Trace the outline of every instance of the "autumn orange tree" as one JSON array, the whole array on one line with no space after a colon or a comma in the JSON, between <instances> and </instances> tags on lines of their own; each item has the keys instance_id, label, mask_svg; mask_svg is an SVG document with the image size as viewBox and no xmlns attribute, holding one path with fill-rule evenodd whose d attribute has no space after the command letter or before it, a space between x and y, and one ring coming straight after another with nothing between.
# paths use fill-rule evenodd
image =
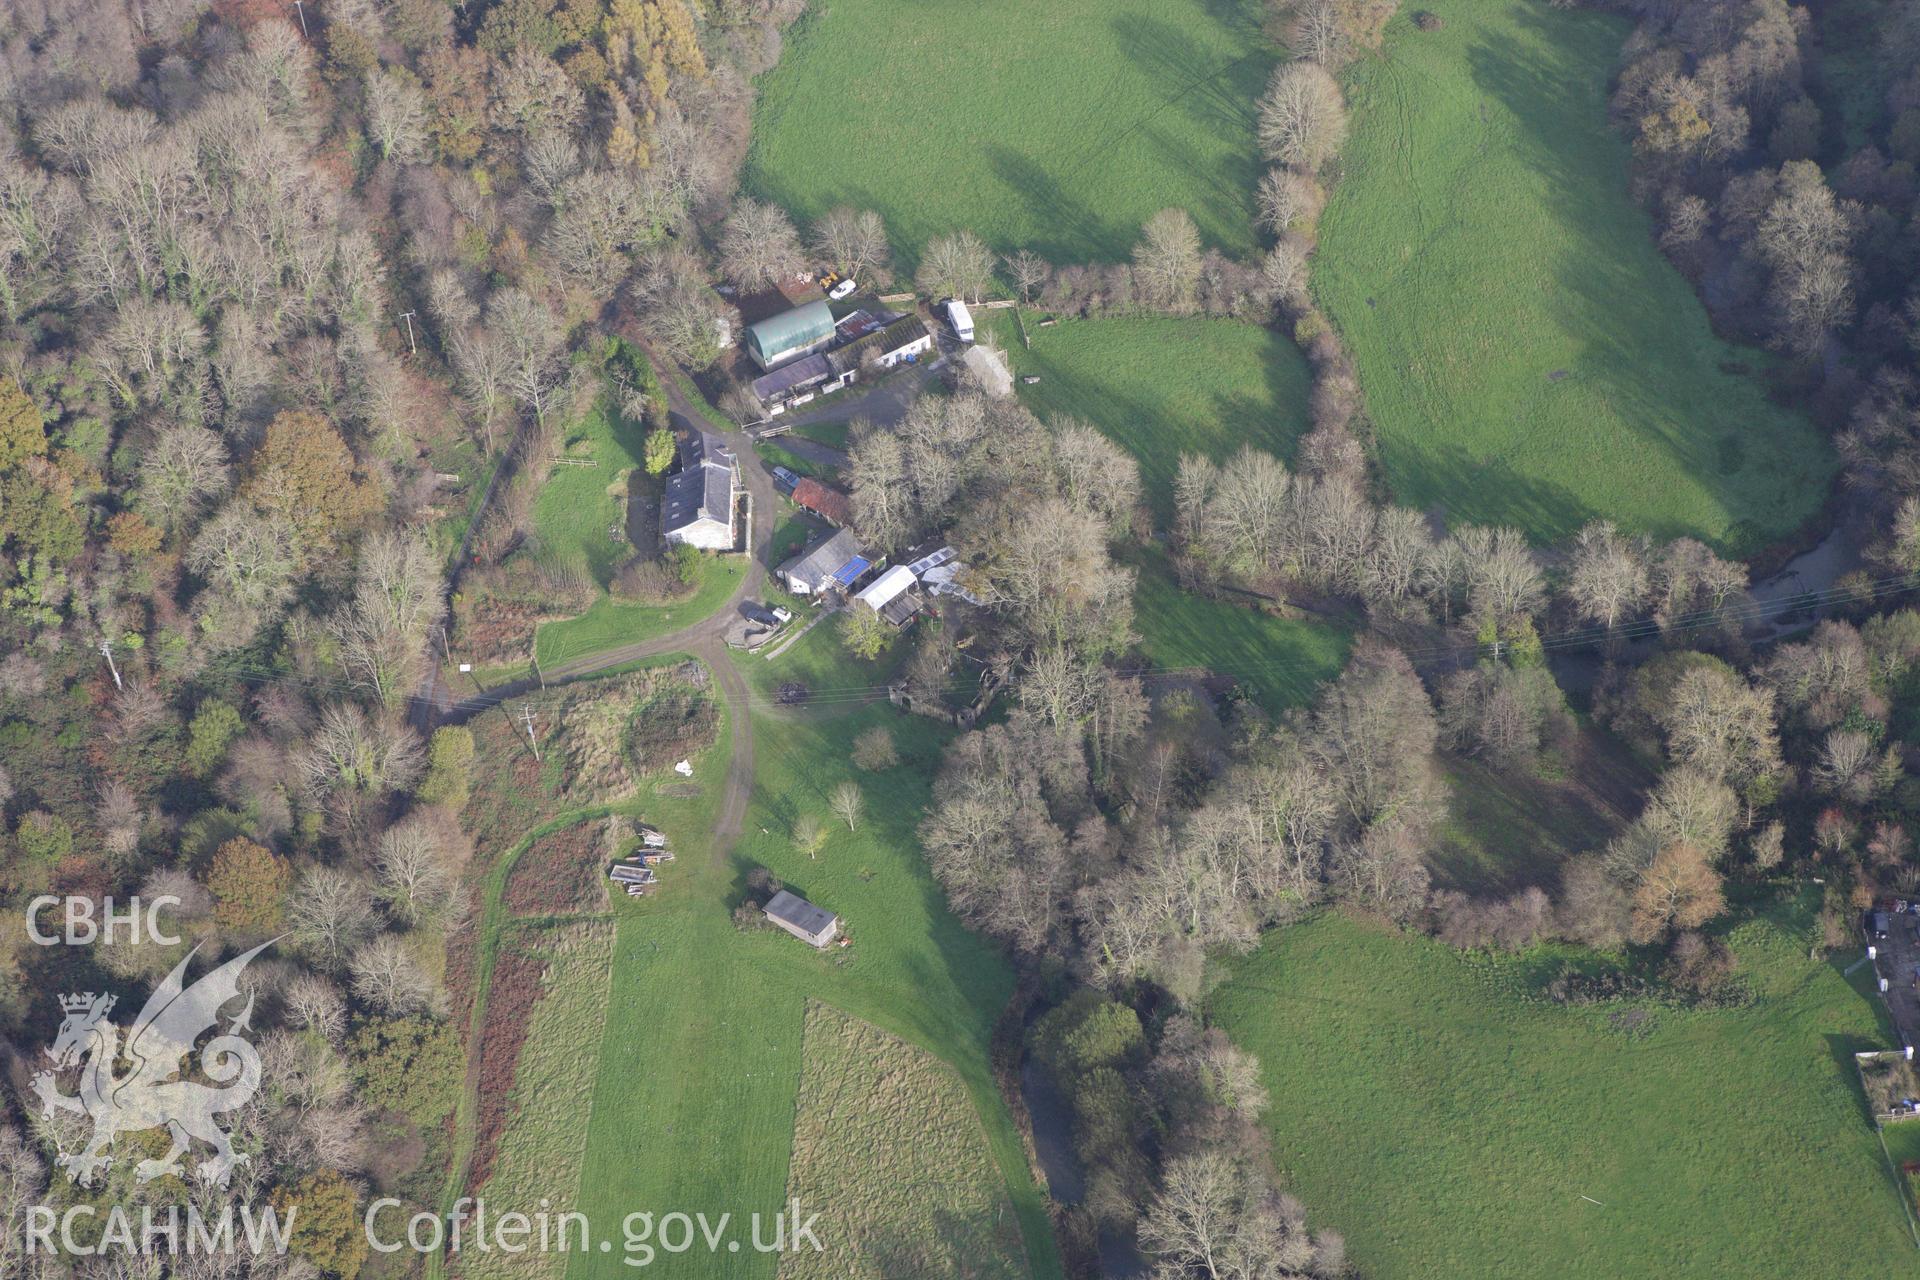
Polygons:
<instances>
[{"instance_id":1,"label":"autumn orange tree","mask_svg":"<svg viewBox=\"0 0 1920 1280\"><path fill-rule=\"evenodd\" d=\"M240 836L223 842L215 853L207 879L207 887L215 899L215 921L224 928L250 932L264 932L280 925L284 898L291 879L289 864L258 843Z\"/></svg>"},{"instance_id":2,"label":"autumn orange tree","mask_svg":"<svg viewBox=\"0 0 1920 1280\"><path fill-rule=\"evenodd\" d=\"M1639 944L1654 941L1673 928L1688 929L1699 927L1719 915L1725 906L1721 879L1702 850L1687 841L1677 841L1660 848L1633 895L1630 937Z\"/></svg>"},{"instance_id":3,"label":"autumn orange tree","mask_svg":"<svg viewBox=\"0 0 1920 1280\"><path fill-rule=\"evenodd\" d=\"M40 410L16 380L9 376L0 376L0 470L7 470L46 453L48 442Z\"/></svg>"},{"instance_id":4,"label":"autumn orange tree","mask_svg":"<svg viewBox=\"0 0 1920 1280\"><path fill-rule=\"evenodd\" d=\"M262 443L252 458L240 495L263 512L284 518L295 531L301 560L309 565L330 554L381 507L380 495L374 485L360 474L356 460L339 433L325 417L309 410L287 410L277 415L269 425Z\"/></svg>"},{"instance_id":5,"label":"autumn orange tree","mask_svg":"<svg viewBox=\"0 0 1920 1280\"><path fill-rule=\"evenodd\" d=\"M290 1186L276 1187L269 1198L283 1223L290 1223L291 1249L312 1263L323 1275L341 1280L356 1280L370 1252L367 1235L355 1210L356 1196L353 1186L334 1170L322 1170Z\"/></svg>"}]
</instances>

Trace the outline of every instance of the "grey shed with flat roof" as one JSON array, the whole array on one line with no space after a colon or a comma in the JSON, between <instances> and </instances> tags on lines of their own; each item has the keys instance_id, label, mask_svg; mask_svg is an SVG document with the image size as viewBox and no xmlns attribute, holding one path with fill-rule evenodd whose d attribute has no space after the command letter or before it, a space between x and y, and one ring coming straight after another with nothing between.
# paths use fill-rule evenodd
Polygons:
<instances>
[{"instance_id":1,"label":"grey shed with flat roof","mask_svg":"<svg viewBox=\"0 0 1920 1280\"><path fill-rule=\"evenodd\" d=\"M765 905L764 912L768 919L777 926L816 947L826 947L837 934L839 925L838 917L783 888Z\"/></svg>"}]
</instances>

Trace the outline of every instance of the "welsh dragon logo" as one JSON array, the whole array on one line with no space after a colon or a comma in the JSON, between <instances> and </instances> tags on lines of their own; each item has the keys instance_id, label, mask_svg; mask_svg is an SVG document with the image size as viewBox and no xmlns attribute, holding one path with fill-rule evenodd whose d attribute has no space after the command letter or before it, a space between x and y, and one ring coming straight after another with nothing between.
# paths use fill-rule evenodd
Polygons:
<instances>
[{"instance_id":1,"label":"welsh dragon logo","mask_svg":"<svg viewBox=\"0 0 1920 1280\"><path fill-rule=\"evenodd\" d=\"M188 986L184 977L197 945L156 988L122 1040L122 1030L108 1019L117 998L89 993L60 997L66 1017L48 1054L56 1071L81 1065L78 1095L59 1093L52 1071L41 1071L31 1081L49 1119L57 1111L84 1114L94 1122L90 1140L82 1151L60 1154L58 1163L75 1183L89 1187L114 1158L108 1154L118 1135L166 1127L173 1143L164 1158L143 1160L134 1172L141 1184L168 1174L182 1176L181 1159L196 1139L214 1148L213 1159L197 1161L195 1172L203 1183L226 1186L233 1169L251 1157L234 1151L228 1135L213 1118L242 1108L259 1088L262 1067L254 1047L239 1034L249 1029L253 998L199 1053L200 1073L220 1088L185 1079L183 1065L201 1035L218 1024L220 1008L240 995L239 980L245 968L270 942L234 958ZM131 1064L124 1074L114 1073L121 1060Z\"/></svg>"}]
</instances>

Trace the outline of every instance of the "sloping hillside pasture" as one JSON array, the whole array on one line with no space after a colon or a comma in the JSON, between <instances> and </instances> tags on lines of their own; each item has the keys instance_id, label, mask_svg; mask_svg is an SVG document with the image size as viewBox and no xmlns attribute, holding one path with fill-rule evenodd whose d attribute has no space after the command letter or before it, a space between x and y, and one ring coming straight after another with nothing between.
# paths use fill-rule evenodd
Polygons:
<instances>
[{"instance_id":1,"label":"sloping hillside pasture","mask_svg":"<svg viewBox=\"0 0 1920 1280\"><path fill-rule=\"evenodd\" d=\"M808 1003L803 1037L803 1063L788 1197L842 1226L825 1250L791 1252L780 1261L779 1280L820 1278L965 1277L969 1280L1023 1280L1027 1275L1018 1226L966 1085L929 1053L819 1002Z\"/></svg>"},{"instance_id":2,"label":"sloping hillside pasture","mask_svg":"<svg viewBox=\"0 0 1920 1280\"><path fill-rule=\"evenodd\" d=\"M1263 1062L1278 1167L1319 1219L1345 1233L1355 1267L1375 1280L1514 1280L1738 1275L1754 1280L1836 1280L1907 1263L1914 1246L1898 1191L1866 1114L1850 1054L1889 1043L1883 1012L1860 974L1844 978L1840 963L1808 959L1817 892L1768 907L1730 935L1752 1000L1738 1008L1689 1010L1658 1004L1555 1005L1537 992L1562 963L1594 964L1591 954L1546 950L1511 959L1456 953L1442 944L1331 914L1278 932L1238 964L1211 1004L1215 1019Z\"/></svg>"},{"instance_id":3,"label":"sloping hillside pasture","mask_svg":"<svg viewBox=\"0 0 1920 1280\"><path fill-rule=\"evenodd\" d=\"M928 238L969 228L1001 252L1025 245L1058 263L1124 260L1148 217L1164 206L1190 210L1206 242L1240 253L1251 249L1252 191L1259 174L1252 104L1264 88L1276 54L1259 35L1260 6L1250 0L1065 0L1044 6L997 0L938 10L884 0L842 0L815 9L791 32L779 66L762 78L744 184L749 194L781 204L804 223L840 203L872 208L884 215L899 264L908 272Z\"/></svg>"},{"instance_id":4,"label":"sloping hillside pasture","mask_svg":"<svg viewBox=\"0 0 1920 1280\"><path fill-rule=\"evenodd\" d=\"M1342 158L1343 175L1324 217L1312 280L1355 357L1378 435L1380 462L1399 502L1460 520L1518 525L1540 540L1562 539L1596 515L1663 537L1690 534L1742 555L1792 532L1819 507L1836 462L1811 424L1767 400L1760 380L1737 366L1765 366L1765 354L1717 341L1688 283L1664 261L1628 189L1628 149L1606 120L1607 85L1629 26L1617 17L1521 0L1436 0L1420 5L1443 20L1439 30L1416 30L1409 7L1392 23L1382 55L1359 62L1347 77L1355 130Z\"/></svg>"},{"instance_id":5,"label":"sloping hillside pasture","mask_svg":"<svg viewBox=\"0 0 1920 1280\"><path fill-rule=\"evenodd\" d=\"M808 1000L823 1001L925 1050L953 1069L984 1126L986 1149L1014 1209L1029 1256L1007 1262L1043 1278L1060 1274L1042 1201L986 1062L991 1028L1012 988L1005 960L950 915L914 838L948 730L883 705L823 721L768 715L755 719L755 787L736 861L722 865L712 859L710 798L647 807L678 853L657 897L614 903L619 931L579 1206L597 1223L616 1223L634 1209L768 1215L783 1209L794 1143L797 1092L804 1068L803 1033ZM842 915L855 945L822 953L777 930L738 931L729 917L753 864L765 864L797 892ZM656 1259L652 1268L672 1277L774 1277L779 1260L769 1253L709 1254L703 1249ZM892 729L902 763L878 775L858 775L845 760L851 737L876 722ZM845 776L862 782L866 808L855 832L829 814L826 795ZM817 860L796 851L787 833L803 810L834 824ZM569 1280L601 1280L632 1273L614 1253L572 1255ZM702 789L717 789L724 775L725 738L696 767ZM822 1216L818 1235L833 1249L835 1220Z\"/></svg>"}]
</instances>

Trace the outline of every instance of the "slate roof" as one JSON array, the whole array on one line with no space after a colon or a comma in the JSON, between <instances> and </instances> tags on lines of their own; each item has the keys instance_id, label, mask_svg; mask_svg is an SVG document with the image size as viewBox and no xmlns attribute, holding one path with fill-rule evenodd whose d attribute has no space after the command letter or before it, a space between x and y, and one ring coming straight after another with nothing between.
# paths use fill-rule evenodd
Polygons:
<instances>
[{"instance_id":1,"label":"slate roof","mask_svg":"<svg viewBox=\"0 0 1920 1280\"><path fill-rule=\"evenodd\" d=\"M864 355L871 350L877 357L884 357L930 336L927 327L918 316L909 315L895 320L885 327L825 354L835 374L843 374L851 370L857 371Z\"/></svg>"},{"instance_id":2,"label":"slate roof","mask_svg":"<svg viewBox=\"0 0 1920 1280\"><path fill-rule=\"evenodd\" d=\"M751 384L752 393L761 401L773 401L826 380L834 374L826 354L816 353L784 365L754 380Z\"/></svg>"},{"instance_id":3,"label":"slate roof","mask_svg":"<svg viewBox=\"0 0 1920 1280\"><path fill-rule=\"evenodd\" d=\"M796 578L811 585L827 582L836 571L856 560L862 560L861 548L857 538L851 530L841 529L810 551L781 567L781 572L791 578Z\"/></svg>"},{"instance_id":4,"label":"slate roof","mask_svg":"<svg viewBox=\"0 0 1920 1280\"><path fill-rule=\"evenodd\" d=\"M766 905L764 909L767 916L811 936L818 937L836 920L834 914L782 888Z\"/></svg>"},{"instance_id":5,"label":"slate roof","mask_svg":"<svg viewBox=\"0 0 1920 1280\"><path fill-rule=\"evenodd\" d=\"M684 529L703 520L711 520L731 526L734 452L718 437L708 432L696 430L682 445L682 466L680 471L667 479L663 511L663 528L668 532Z\"/></svg>"}]
</instances>

